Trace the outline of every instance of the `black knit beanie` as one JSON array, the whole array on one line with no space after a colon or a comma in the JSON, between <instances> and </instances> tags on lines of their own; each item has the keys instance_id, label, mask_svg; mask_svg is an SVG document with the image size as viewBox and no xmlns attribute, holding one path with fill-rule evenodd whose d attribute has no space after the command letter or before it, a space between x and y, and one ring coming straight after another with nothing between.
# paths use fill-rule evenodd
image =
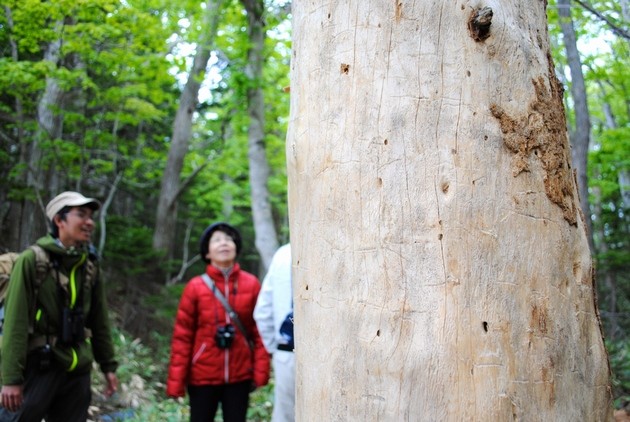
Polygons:
<instances>
[{"instance_id":1,"label":"black knit beanie","mask_svg":"<svg viewBox=\"0 0 630 422\"><path fill-rule=\"evenodd\" d=\"M223 232L229 235L233 240L236 246L236 252L237 258L240 253L242 246L242 241L241 236L238 230L234 227L227 223L223 222L216 222L207 227L204 232L201 238L200 243L200 253L202 260L208 263L209 261L206 256L208 252L209 240L214 232L218 230Z\"/></svg>"}]
</instances>

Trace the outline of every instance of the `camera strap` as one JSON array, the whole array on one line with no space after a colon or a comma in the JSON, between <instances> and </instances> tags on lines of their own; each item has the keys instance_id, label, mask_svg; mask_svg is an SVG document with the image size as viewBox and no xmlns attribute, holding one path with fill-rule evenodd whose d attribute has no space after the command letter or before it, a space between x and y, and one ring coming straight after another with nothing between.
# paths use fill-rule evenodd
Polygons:
<instances>
[{"instance_id":1,"label":"camera strap","mask_svg":"<svg viewBox=\"0 0 630 422\"><path fill-rule=\"evenodd\" d=\"M203 280L208 287L213 293L218 300L219 300L231 319L232 319L237 327L242 333L245 337L246 340L249 347L253 352L254 346L253 342L250 338L246 330L235 311L232 309L224 295L218 290L214 282L208 274L204 273L201 276Z\"/></svg>"}]
</instances>

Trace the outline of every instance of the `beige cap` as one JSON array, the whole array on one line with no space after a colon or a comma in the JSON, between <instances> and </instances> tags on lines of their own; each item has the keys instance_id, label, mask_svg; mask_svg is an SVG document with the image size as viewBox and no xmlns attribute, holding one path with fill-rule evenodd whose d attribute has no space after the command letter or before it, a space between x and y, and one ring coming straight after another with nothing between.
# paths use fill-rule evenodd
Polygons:
<instances>
[{"instance_id":1,"label":"beige cap","mask_svg":"<svg viewBox=\"0 0 630 422\"><path fill-rule=\"evenodd\" d=\"M67 206L72 207L87 206L96 211L102 206L99 201L93 198L88 198L77 192L67 191L58 195L51 200L46 207L46 214L49 220L52 221L54 216L62 209Z\"/></svg>"}]
</instances>

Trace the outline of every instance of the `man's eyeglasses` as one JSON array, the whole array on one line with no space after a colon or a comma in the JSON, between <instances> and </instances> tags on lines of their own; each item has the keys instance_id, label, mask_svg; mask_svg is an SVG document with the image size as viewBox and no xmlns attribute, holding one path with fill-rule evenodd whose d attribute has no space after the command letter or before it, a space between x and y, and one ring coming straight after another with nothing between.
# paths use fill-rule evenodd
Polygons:
<instances>
[{"instance_id":1,"label":"man's eyeglasses","mask_svg":"<svg viewBox=\"0 0 630 422\"><path fill-rule=\"evenodd\" d=\"M68 215L73 215L78 218L82 220L86 221L91 219L94 220L94 215L91 213L81 210L77 210L73 212L69 212Z\"/></svg>"}]
</instances>

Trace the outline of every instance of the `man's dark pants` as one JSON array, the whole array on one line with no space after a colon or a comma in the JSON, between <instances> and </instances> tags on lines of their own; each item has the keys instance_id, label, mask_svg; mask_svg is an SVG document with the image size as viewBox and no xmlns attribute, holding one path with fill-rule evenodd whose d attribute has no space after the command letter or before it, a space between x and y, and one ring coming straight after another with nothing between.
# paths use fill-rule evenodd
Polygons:
<instances>
[{"instance_id":1,"label":"man's dark pants","mask_svg":"<svg viewBox=\"0 0 630 422\"><path fill-rule=\"evenodd\" d=\"M45 417L47 422L86 422L88 415L88 408L91 401L90 373L75 374L58 367L53 362L49 370L40 371L37 351L30 355L27 363L26 378L24 386L24 402L19 412L10 412L0 407L0 422L41 422Z\"/></svg>"}]
</instances>

